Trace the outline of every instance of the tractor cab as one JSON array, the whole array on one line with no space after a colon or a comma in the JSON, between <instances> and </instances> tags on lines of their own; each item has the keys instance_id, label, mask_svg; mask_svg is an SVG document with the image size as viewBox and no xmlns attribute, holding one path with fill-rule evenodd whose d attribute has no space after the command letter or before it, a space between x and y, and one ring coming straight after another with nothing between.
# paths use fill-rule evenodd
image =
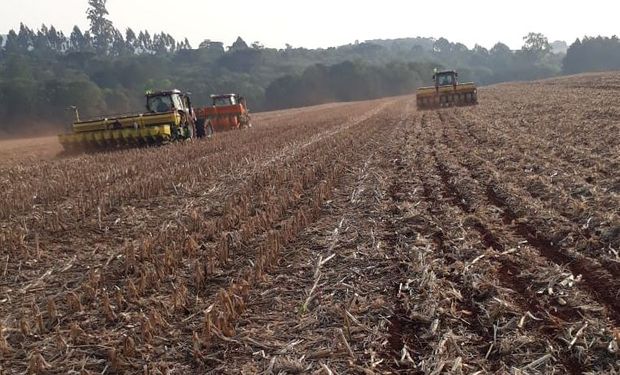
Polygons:
<instances>
[{"instance_id":1,"label":"tractor cab","mask_svg":"<svg viewBox=\"0 0 620 375\"><path fill-rule=\"evenodd\" d=\"M172 90L168 91L148 92L146 94L147 103L146 101L146 108L149 113L164 113L176 111L189 114L192 112L191 107L191 102L188 94L183 93L178 90Z\"/></svg>"},{"instance_id":2,"label":"tractor cab","mask_svg":"<svg viewBox=\"0 0 620 375\"><path fill-rule=\"evenodd\" d=\"M227 106L231 106L239 104L240 100L239 96L236 94L227 94L223 95L211 95L212 102L214 107Z\"/></svg>"},{"instance_id":3,"label":"tractor cab","mask_svg":"<svg viewBox=\"0 0 620 375\"><path fill-rule=\"evenodd\" d=\"M435 87L450 86L456 86L458 83L458 73L454 71L441 71L437 72L433 75L433 79L435 83Z\"/></svg>"},{"instance_id":4,"label":"tractor cab","mask_svg":"<svg viewBox=\"0 0 620 375\"><path fill-rule=\"evenodd\" d=\"M173 90L161 91L153 92L147 91L146 96L146 108L149 114L169 114L174 113L178 125L180 122L180 127L173 130L173 138L181 138L186 139L203 136L195 126L196 120L196 116L192 106L189 93L184 93L175 89Z\"/></svg>"}]
</instances>

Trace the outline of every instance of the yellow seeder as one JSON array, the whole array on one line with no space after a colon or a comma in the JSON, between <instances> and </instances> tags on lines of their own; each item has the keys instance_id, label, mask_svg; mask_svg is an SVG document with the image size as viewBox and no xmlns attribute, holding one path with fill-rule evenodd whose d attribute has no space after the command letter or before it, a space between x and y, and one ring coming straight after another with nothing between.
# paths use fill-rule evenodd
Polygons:
<instances>
[{"instance_id":1,"label":"yellow seeder","mask_svg":"<svg viewBox=\"0 0 620 375\"><path fill-rule=\"evenodd\" d=\"M195 118L188 95L176 90L149 92L145 95L147 100L146 113L87 120L74 122L70 133L59 135L59 140L66 151L85 151L103 149L112 149L124 147L158 144L179 140L192 138L204 133L196 128Z\"/></svg>"},{"instance_id":2,"label":"yellow seeder","mask_svg":"<svg viewBox=\"0 0 620 375\"><path fill-rule=\"evenodd\" d=\"M466 83L458 83L458 73L454 71L442 71L434 73L433 78L435 82L435 86L419 88L416 93L417 109L429 109L452 106L465 106L478 104L477 93L477 88L475 84L470 82Z\"/></svg>"}]
</instances>

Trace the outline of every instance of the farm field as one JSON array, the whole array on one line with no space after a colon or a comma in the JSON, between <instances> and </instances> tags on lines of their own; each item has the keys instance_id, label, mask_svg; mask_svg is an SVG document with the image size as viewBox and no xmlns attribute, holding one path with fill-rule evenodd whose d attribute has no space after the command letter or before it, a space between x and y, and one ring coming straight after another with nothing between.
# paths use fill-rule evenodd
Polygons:
<instances>
[{"instance_id":1,"label":"farm field","mask_svg":"<svg viewBox=\"0 0 620 375\"><path fill-rule=\"evenodd\" d=\"M479 106L417 112L413 96L312 107L254 115L252 130L218 133L215 138L160 147L75 156L57 156L55 138L0 142L0 373L77 374L204 374L345 374L501 374L619 374L620 359L620 74L600 73L527 83L504 84L479 89Z\"/></svg>"}]
</instances>

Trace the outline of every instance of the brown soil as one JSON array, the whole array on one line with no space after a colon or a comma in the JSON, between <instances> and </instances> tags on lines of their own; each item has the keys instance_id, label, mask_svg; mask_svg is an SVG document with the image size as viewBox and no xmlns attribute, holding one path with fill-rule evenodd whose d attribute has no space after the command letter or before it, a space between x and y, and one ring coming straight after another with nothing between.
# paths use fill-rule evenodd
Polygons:
<instances>
[{"instance_id":1,"label":"brown soil","mask_svg":"<svg viewBox=\"0 0 620 375\"><path fill-rule=\"evenodd\" d=\"M321 374L560 373L617 373L620 366L620 256L620 98L609 88L620 84L620 74L599 74L520 84L507 84L480 89L480 106L417 112L412 96L258 114L253 129L219 134L213 139L148 149L62 157L54 139L0 142L0 373L270 374L313 373Z\"/></svg>"}]
</instances>

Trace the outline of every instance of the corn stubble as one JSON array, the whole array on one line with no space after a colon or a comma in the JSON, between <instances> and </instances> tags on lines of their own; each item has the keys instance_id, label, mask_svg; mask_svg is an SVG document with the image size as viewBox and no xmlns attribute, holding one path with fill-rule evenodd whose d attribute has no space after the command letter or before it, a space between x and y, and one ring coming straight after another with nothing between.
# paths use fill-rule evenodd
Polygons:
<instances>
[{"instance_id":1,"label":"corn stubble","mask_svg":"<svg viewBox=\"0 0 620 375\"><path fill-rule=\"evenodd\" d=\"M618 288L620 242L617 192L619 143L615 111L603 108L597 95L578 103L572 100L579 90L598 90L603 77L620 83L620 76L612 74L481 89L479 107L416 113L412 96L260 114L252 131L223 133L210 140L146 149L87 155L45 161L1 164L4 189L0 189L0 240L5 251L0 257L0 371L38 373L191 373L209 371L220 373L348 373L614 373L618 367L620 307L612 292Z\"/></svg>"}]
</instances>

